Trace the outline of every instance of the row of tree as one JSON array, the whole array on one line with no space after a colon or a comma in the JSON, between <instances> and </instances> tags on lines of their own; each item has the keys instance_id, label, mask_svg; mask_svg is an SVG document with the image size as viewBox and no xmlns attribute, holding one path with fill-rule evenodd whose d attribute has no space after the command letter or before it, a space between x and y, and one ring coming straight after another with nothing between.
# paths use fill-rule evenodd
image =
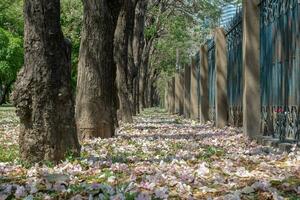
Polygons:
<instances>
[{"instance_id":1,"label":"row of tree","mask_svg":"<svg viewBox=\"0 0 300 200\"><path fill-rule=\"evenodd\" d=\"M188 58L192 51L186 51L196 43L205 39L204 34L215 22L219 13L218 7L223 1L212 2L204 0L185 1L173 0L86 0L81 3L74 0L75 8L70 1L62 0L62 6L63 13L75 9L68 15L64 14L61 19L61 4L60 0L24 0L24 65L19 74L11 96L21 122L20 143L20 151L23 159L33 163L43 160L60 161L68 152L78 156L80 149L78 139L97 137L107 138L113 136L119 121L132 122L132 116L138 113L141 109L157 104L163 91L161 91L163 80L171 76L175 69L174 57L176 51L181 51L181 62L188 62ZM76 105L73 99L71 76L77 77L76 98ZM69 40L64 38L63 31L67 31L67 35L72 39L73 47ZM77 70L71 70L71 65L78 65ZM209 25L197 26L203 22ZM207 22L208 14L212 20Z\"/></svg>"}]
</instances>

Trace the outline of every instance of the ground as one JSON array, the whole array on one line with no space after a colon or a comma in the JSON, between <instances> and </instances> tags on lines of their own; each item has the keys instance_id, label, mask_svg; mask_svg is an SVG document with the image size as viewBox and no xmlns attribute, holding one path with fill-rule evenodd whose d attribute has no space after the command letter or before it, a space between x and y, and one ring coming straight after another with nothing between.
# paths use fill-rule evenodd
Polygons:
<instances>
[{"instance_id":1,"label":"ground","mask_svg":"<svg viewBox=\"0 0 300 200\"><path fill-rule=\"evenodd\" d=\"M96 139L83 142L81 157L76 159L70 154L66 160L55 166L48 162L30 167L18 159L17 139L18 135L18 121L14 114L14 108L0 108L0 199L71 199L75 200L86 199L180 199L230 199L234 200L243 199L277 199L300 199L300 153L294 148L291 153L283 153L269 147L265 147L249 141L242 133L240 129L227 127L223 129L215 129L209 124L202 125L196 122L169 115L161 109L155 108L145 110L140 116L136 117L134 125L121 124L116 137L111 139Z\"/></svg>"}]
</instances>

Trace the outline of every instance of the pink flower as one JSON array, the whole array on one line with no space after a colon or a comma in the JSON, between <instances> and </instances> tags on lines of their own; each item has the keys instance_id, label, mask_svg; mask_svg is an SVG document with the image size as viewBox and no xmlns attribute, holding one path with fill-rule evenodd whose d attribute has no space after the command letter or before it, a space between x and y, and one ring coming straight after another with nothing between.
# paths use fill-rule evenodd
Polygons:
<instances>
[{"instance_id":1,"label":"pink flower","mask_svg":"<svg viewBox=\"0 0 300 200\"><path fill-rule=\"evenodd\" d=\"M155 197L162 199L167 199L168 197L168 189L165 187L159 187L161 188L157 188L155 191Z\"/></svg>"},{"instance_id":2,"label":"pink flower","mask_svg":"<svg viewBox=\"0 0 300 200\"><path fill-rule=\"evenodd\" d=\"M19 199L26 196L26 194L27 194L24 186L17 186L16 192L15 193L15 197Z\"/></svg>"},{"instance_id":3,"label":"pink flower","mask_svg":"<svg viewBox=\"0 0 300 200\"><path fill-rule=\"evenodd\" d=\"M152 191L154 189L155 185L155 183L143 182L141 182L140 185L141 188Z\"/></svg>"},{"instance_id":4,"label":"pink flower","mask_svg":"<svg viewBox=\"0 0 300 200\"><path fill-rule=\"evenodd\" d=\"M274 111L277 113L283 113L285 111L281 108L278 108Z\"/></svg>"},{"instance_id":5,"label":"pink flower","mask_svg":"<svg viewBox=\"0 0 300 200\"><path fill-rule=\"evenodd\" d=\"M137 196L136 200L151 200L151 196L147 193L141 193Z\"/></svg>"}]
</instances>

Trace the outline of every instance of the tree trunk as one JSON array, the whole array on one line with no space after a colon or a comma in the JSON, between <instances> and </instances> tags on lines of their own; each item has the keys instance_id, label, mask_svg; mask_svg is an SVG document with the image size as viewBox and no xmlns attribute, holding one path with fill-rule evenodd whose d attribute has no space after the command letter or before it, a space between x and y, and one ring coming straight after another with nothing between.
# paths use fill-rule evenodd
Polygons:
<instances>
[{"instance_id":1,"label":"tree trunk","mask_svg":"<svg viewBox=\"0 0 300 200\"><path fill-rule=\"evenodd\" d=\"M158 105L157 93L157 89L155 84L158 78L158 74L159 75L157 70L155 69L153 69L151 74L149 83L149 90L150 88L149 95L149 100L148 105L149 107L153 107Z\"/></svg>"},{"instance_id":2,"label":"tree trunk","mask_svg":"<svg viewBox=\"0 0 300 200\"><path fill-rule=\"evenodd\" d=\"M135 67L134 62L133 53L132 38L132 34L129 35L128 53L128 68L129 74L128 79L129 99L131 107L132 115L136 116L135 98L134 94L135 92L135 80L136 78L138 73L138 69Z\"/></svg>"},{"instance_id":3,"label":"tree trunk","mask_svg":"<svg viewBox=\"0 0 300 200\"><path fill-rule=\"evenodd\" d=\"M11 86L5 85L0 84L0 105L4 104L6 100L7 94L8 96L9 88Z\"/></svg>"},{"instance_id":4,"label":"tree trunk","mask_svg":"<svg viewBox=\"0 0 300 200\"><path fill-rule=\"evenodd\" d=\"M129 66L129 59L128 54L133 52L129 52L128 50L132 51L132 49L129 49L129 36L132 35L133 27L134 13L136 4L136 0L124 0L119 15L115 32L114 45L114 57L117 67L117 83L119 102L120 106L119 111L119 119L124 122L131 123L133 122L132 115L133 97L131 92L133 88L132 83L133 79L132 78L134 69L130 68L134 66Z\"/></svg>"},{"instance_id":5,"label":"tree trunk","mask_svg":"<svg viewBox=\"0 0 300 200\"><path fill-rule=\"evenodd\" d=\"M114 136L115 127L117 124L117 119L116 119L118 104L116 87L115 83L116 77L116 67L113 55L113 48L114 34L118 15L120 8L119 2L107 0L83 0L84 10L83 26L80 51L78 69L77 93L76 100L76 112L77 128L81 139L97 137L106 138Z\"/></svg>"},{"instance_id":6,"label":"tree trunk","mask_svg":"<svg viewBox=\"0 0 300 200\"><path fill-rule=\"evenodd\" d=\"M138 97L137 92L138 91L137 88L138 84L137 83L138 76L136 76L133 81L133 107L134 111L133 114L135 117L139 112L137 108L137 100L138 102L137 95Z\"/></svg>"},{"instance_id":7,"label":"tree trunk","mask_svg":"<svg viewBox=\"0 0 300 200\"><path fill-rule=\"evenodd\" d=\"M9 101L10 94L11 92L11 88L13 87L11 87L15 81L16 80L13 80L5 84L2 85L2 87L0 83L0 105L1 105L7 102L8 101Z\"/></svg>"},{"instance_id":8,"label":"tree trunk","mask_svg":"<svg viewBox=\"0 0 300 200\"><path fill-rule=\"evenodd\" d=\"M147 93L146 95L147 89L147 82L148 76L147 78L148 72L148 68L150 52L152 47L153 38L149 39L151 40L146 41L145 45L144 45L142 57L140 70L139 83L139 93L140 109L146 108L147 104L147 97L146 99Z\"/></svg>"},{"instance_id":9,"label":"tree trunk","mask_svg":"<svg viewBox=\"0 0 300 200\"><path fill-rule=\"evenodd\" d=\"M133 5L130 7L131 9L127 11L129 14L127 24L128 22L128 31L129 29L128 38L128 61L127 65L129 74L128 72L129 77L128 78L129 94L129 98L131 106L132 115L136 115L135 101L134 92L135 87L134 85L134 81L136 78L138 74L138 67L137 69L134 63L133 46L134 31L134 27L135 11L137 0L133 0Z\"/></svg>"},{"instance_id":10,"label":"tree trunk","mask_svg":"<svg viewBox=\"0 0 300 200\"><path fill-rule=\"evenodd\" d=\"M80 146L78 142L74 117L74 104L71 91L71 44L65 40L60 25L60 0L25 0L24 5L25 30L24 37L25 56L24 65L17 78L15 85L15 89L12 95L12 99L21 123L19 141L21 157L24 160L31 163L46 160L57 162L63 159L68 152L78 156L80 150Z\"/></svg>"},{"instance_id":11,"label":"tree trunk","mask_svg":"<svg viewBox=\"0 0 300 200\"><path fill-rule=\"evenodd\" d=\"M134 93L135 97L134 102L134 106L137 113L141 112L140 111L139 100L139 80L141 64L141 59L143 51L144 45L144 39L145 19L145 15L147 7L148 1L143 0L139 0L137 4L135 12L134 26L133 37L132 45L134 62L135 69L137 70L137 75L134 80L135 89Z\"/></svg>"}]
</instances>

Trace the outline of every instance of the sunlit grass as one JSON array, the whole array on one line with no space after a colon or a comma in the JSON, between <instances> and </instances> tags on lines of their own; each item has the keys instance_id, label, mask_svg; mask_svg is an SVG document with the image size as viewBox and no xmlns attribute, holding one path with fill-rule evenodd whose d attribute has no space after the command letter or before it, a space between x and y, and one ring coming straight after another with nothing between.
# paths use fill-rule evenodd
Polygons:
<instances>
[{"instance_id":1,"label":"sunlit grass","mask_svg":"<svg viewBox=\"0 0 300 200\"><path fill-rule=\"evenodd\" d=\"M6 146L2 144L0 144L0 162L13 162L15 160L19 158L19 151L17 146L16 145Z\"/></svg>"}]
</instances>

